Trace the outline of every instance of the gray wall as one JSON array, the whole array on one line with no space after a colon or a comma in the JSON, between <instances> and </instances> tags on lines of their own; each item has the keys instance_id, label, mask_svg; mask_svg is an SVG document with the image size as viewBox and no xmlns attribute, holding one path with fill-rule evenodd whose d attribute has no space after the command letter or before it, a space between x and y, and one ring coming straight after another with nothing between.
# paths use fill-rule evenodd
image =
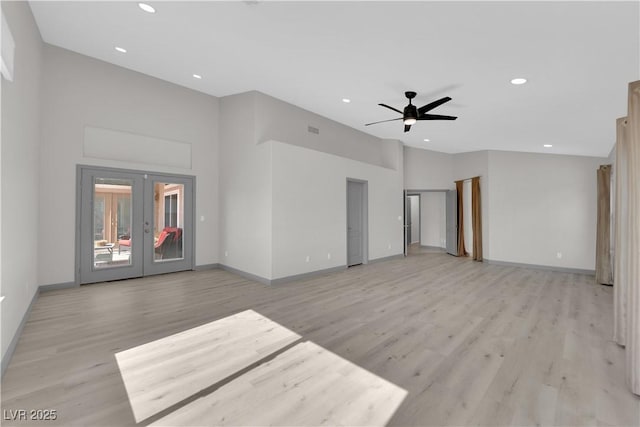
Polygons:
<instances>
[{"instance_id":1,"label":"gray wall","mask_svg":"<svg viewBox=\"0 0 640 427\"><path fill-rule=\"evenodd\" d=\"M42 132L40 174L39 259L39 283L43 285L74 281L75 241L76 164L82 164L192 175L196 177L196 266L218 263L218 128L219 102L217 98L53 46L46 45L44 52L44 64L46 71L43 80L42 109ZM191 168L166 166L160 157L154 155L156 164L109 160L108 149L104 159L84 156L84 131L87 126L164 139L191 145Z\"/></svg>"},{"instance_id":2,"label":"gray wall","mask_svg":"<svg viewBox=\"0 0 640 427\"><path fill-rule=\"evenodd\" d=\"M39 150L42 56L42 41L27 2L2 2L2 8L16 44L13 83L1 78L2 107L1 154L1 243L1 272L0 293L7 298L1 304L2 354L3 358L37 290L38 251L39 243L38 216L42 205L39 200ZM57 252L55 245L51 248L53 253Z\"/></svg>"}]
</instances>

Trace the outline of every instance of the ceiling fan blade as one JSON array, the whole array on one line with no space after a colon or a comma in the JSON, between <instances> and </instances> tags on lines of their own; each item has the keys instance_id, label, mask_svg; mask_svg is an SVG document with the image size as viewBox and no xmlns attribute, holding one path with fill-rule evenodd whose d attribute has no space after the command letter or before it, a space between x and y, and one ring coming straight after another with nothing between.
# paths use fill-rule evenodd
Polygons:
<instances>
[{"instance_id":1,"label":"ceiling fan blade","mask_svg":"<svg viewBox=\"0 0 640 427\"><path fill-rule=\"evenodd\" d=\"M404 131L405 133L409 131L411 129L411 125L405 125L404 127Z\"/></svg>"},{"instance_id":2,"label":"ceiling fan blade","mask_svg":"<svg viewBox=\"0 0 640 427\"><path fill-rule=\"evenodd\" d=\"M400 120L404 119L401 117L399 118L386 120L365 124L365 126L367 126L375 124L387 122Z\"/></svg>"},{"instance_id":3,"label":"ceiling fan blade","mask_svg":"<svg viewBox=\"0 0 640 427\"><path fill-rule=\"evenodd\" d=\"M425 105L419 108L418 111L419 115L421 115L445 103L451 100L453 98L448 97L444 97L440 99Z\"/></svg>"},{"instance_id":4,"label":"ceiling fan blade","mask_svg":"<svg viewBox=\"0 0 640 427\"><path fill-rule=\"evenodd\" d=\"M377 104L379 105L392 110L401 114L403 114L403 112L395 108L385 104L381 103Z\"/></svg>"},{"instance_id":5,"label":"ceiling fan blade","mask_svg":"<svg viewBox=\"0 0 640 427\"><path fill-rule=\"evenodd\" d=\"M426 114L425 114L418 117L417 120L456 120L457 118L458 117L444 115Z\"/></svg>"}]
</instances>

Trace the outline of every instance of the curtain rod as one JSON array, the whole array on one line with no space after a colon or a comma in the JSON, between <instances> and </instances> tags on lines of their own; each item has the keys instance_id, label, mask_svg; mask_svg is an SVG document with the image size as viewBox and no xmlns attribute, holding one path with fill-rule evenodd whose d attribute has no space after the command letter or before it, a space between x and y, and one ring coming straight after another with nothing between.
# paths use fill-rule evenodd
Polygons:
<instances>
[{"instance_id":1,"label":"curtain rod","mask_svg":"<svg viewBox=\"0 0 640 427\"><path fill-rule=\"evenodd\" d=\"M457 182L461 181L463 182L472 180L474 178L480 178L483 176L479 175L474 177L473 177L460 180L456 180L453 182Z\"/></svg>"}]
</instances>

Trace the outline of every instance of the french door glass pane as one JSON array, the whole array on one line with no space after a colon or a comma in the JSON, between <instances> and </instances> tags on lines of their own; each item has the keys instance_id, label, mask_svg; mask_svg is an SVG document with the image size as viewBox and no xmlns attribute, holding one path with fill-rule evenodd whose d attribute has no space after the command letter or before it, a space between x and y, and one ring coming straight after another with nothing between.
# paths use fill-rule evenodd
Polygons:
<instances>
[{"instance_id":1,"label":"french door glass pane","mask_svg":"<svg viewBox=\"0 0 640 427\"><path fill-rule=\"evenodd\" d=\"M131 202L133 181L128 179L94 178L94 184L93 227L94 231L93 260L93 269L100 269L127 266L132 264L131 251L132 206Z\"/></svg>"},{"instance_id":2,"label":"french door glass pane","mask_svg":"<svg viewBox=\"0 0 640 427\"><path fill-rule=\"evenodd\" d=\"M155 182L154 187L154 262L161 262L169 260L182 259L184 255L183 253L184 205L184 185L180 184L159 182Z\"/></svg>"}]
</instances>

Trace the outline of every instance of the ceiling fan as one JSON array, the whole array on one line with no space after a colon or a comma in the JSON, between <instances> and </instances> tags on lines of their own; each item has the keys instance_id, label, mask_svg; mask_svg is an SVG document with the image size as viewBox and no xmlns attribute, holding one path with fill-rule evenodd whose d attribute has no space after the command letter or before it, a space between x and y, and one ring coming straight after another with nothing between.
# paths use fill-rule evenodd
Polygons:
<instances>
[{"instance_id":1,"label":"ceiling fan","mask_svg":"<svg viewBox=\"0 0 640 427\"><path fill-rule=\"evenodd\" d=\"M399 120L403 120L404 124L404 132L408 132L416 121L429 120L456 120L458 117L432 114L426 114L431 110L453 99L447 96L418 108L410 101L416 96L416 92L408 91L404 94L409 100L409 104L401 111L388 105L381 103L379 105L399 113L403 115L403 116L399 118L386 120L365 124L365 126L386 122Z\"/></svg>"}]
</instances>

